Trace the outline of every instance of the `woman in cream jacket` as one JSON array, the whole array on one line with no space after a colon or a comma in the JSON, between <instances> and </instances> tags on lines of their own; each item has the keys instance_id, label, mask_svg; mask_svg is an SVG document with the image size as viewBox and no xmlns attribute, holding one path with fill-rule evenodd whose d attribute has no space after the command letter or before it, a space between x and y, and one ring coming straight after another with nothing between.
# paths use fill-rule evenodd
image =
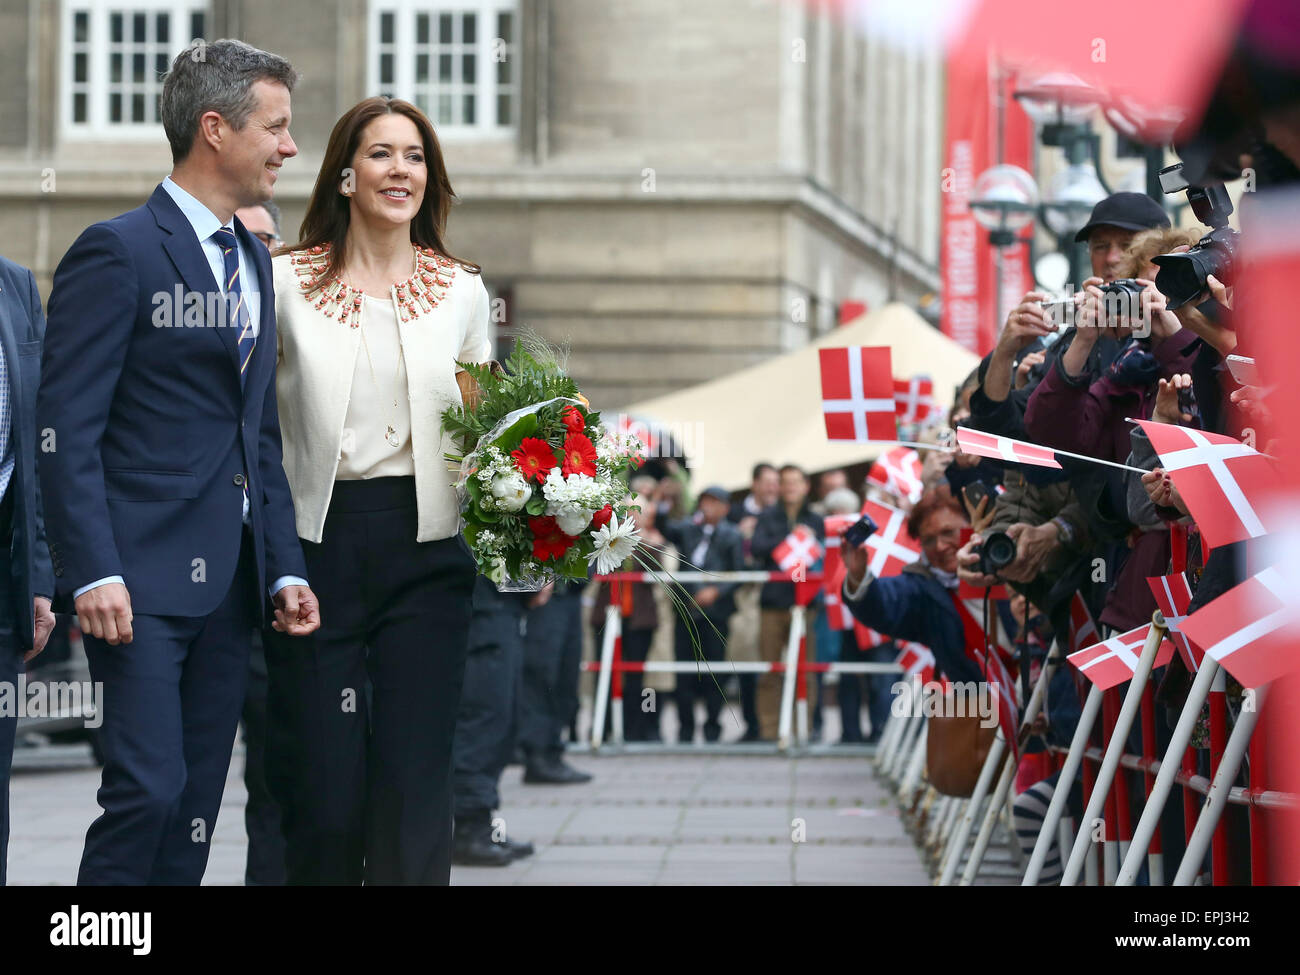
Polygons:
<instances>
[{"instance_id":1,"label":"woman in cream jacket","mask_svg":"<svg viewBox=\"0 0 1300 975\"><path fill-rule=\"evenodd\" d=\"M461 400L461 384L468 378L455 363L489 359L488 296L477 267L449 254L442 239L452 193L432 124L414 105L398 100L371 97L341 117L331 136L298 242L273 258L279 354L277 394L287 473L311 583L321 602L322 626L309 638L266 633L270 685L268 779L282 806L289 883L448 883L450 869L452 748L466 652L475 566L458 534L458 509L439 415Z\"/></svg>"}]
</instances>

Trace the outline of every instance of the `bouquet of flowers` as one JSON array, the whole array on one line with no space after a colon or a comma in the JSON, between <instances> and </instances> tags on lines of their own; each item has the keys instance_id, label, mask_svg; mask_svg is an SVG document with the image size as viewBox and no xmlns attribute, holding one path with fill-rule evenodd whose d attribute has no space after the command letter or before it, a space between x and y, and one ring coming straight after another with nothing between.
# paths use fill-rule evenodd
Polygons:
<instances>
[{"instance_id":1,"label":"bouquet of flowers","mask_svg":"<svg viewBox=\"0 0 1300 975\"><path fill-rule=\"evenodd\" d=\"M457 488L464 536L480 570L503 591L534 591L557 578L584 580L592 564L599 573L612 572L636 551L639 540L623 475L641 462L641 441L609 432L561 366L557 353L535 336L518 341L503 371L488 364L458 363L478 385L478 394L465 405L448 408L442 415L443 426L462 451L445 457L458 466Z\"/></svg>"}]
</instances>

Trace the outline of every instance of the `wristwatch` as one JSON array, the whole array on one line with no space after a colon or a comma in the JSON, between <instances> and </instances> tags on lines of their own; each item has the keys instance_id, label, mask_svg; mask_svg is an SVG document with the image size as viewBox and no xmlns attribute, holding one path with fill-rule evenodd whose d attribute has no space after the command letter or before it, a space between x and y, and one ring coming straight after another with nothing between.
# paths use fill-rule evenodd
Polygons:
<instances>
[{"instance_id":1,"label":"wristwatch","mask_svg":"<svg viewBox=\"0 0 1300 975\"><path fill-rule=\"evenodd\" d=\"M1056 528L1059 543L1063 545L1069 545L1073 544L1074 538L1074 527L1062 517L1058 516L1052 519L1052 523Z\"/></svg>"}]
</instances>

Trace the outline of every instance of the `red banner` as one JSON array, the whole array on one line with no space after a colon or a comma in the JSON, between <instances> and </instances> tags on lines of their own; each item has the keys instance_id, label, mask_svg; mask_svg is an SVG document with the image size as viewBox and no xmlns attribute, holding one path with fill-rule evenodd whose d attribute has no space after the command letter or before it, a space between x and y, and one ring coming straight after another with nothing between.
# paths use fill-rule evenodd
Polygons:
<instances>
[{"instance_id":1,"label":"red banner","mask_svg":"<svg viewBox=\"0 0 1300 975\"><path fill-rule=\"evenodd\" d=\"M976 221L968 206L974 181L986 169L1002 161L1031 171L1033 125L1012 96L1015 86L1011 71L1004 71L999 79L985 49L955 48L948 57L944 168L941 187L941 244L942 332L978 356L990 352L1005 316L1033 286L1027 245L1019 244L1002 249L1002 301L996 300L996 255L985 230ZM1000 84L1004 101L1002 157L999 161L997 95Z\"/></svg>"}]
</instances>

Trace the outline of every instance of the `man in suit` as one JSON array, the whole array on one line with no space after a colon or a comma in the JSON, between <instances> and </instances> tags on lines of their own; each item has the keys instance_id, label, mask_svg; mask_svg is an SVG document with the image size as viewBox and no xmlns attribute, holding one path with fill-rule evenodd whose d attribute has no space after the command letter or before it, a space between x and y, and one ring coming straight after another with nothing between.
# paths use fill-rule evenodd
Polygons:
<instances>
[{"instance_id":1,"label":"man in suit","mask_svg":"<svg viewBox=\"0 0 1300 975\"><path fill-rule=\"evenodd\" d=\"M779 501L759 514L751 543L751 555L758 568L771 572L779 569L772 551L801 524L812 530L820 543L824 541L824 519L809 509L808 501L809 481L805 472L796 465L786 464L779 471ZM796 600L793 582L766 582L760 591L760 658L767 662L783 661L791 625L791 608ZM761 739L775 742L778 735L783 676L778 674L762 674L758 683L757 708ZM806 632L806 659L816 659L814 632L810 624Z\"/></svg>"},{"instance_id":2,"label":"man in suit","mask_svg":"<svg viewBox=\"0 0 1300 975\"><path fill-rule=\"evenodd\" d=\"M9 559L0 559L0 683L15 690L23 665L42 651L55 623L50 607L55 585L44 534L35 460L36 425L35 406L44 323L40 298L31 271L0 257L0 542L9 552ZM0 885L5 884L9 825L8 786L18 714L0 715Z\"/></svg>"},{"instance_id":3,"label":"man in suit","mask_svg":"<svg viewBox=\"0 0 1300 975\"><path fill-rule=\"evenodd\" d=\"M251 634L273 593L276 629L304 636L320 625L316 600L307 585L287 478L283 474L275 387L276 339L270 256L233 213L271 197L278 168L297 151L290 134L290 92L297 75L286 60L237 41L222 40L181 52L164 82L160 111L173 154L173 171L144 206L86 229L55 271L36 418L52 444L39 463L57 589L73 597L93 678L103 684L101 816L89 827L78 880L81 884L199 884L204 872L246 684Z\"/></svg>"},{"instance_id":4,"label":"man in suit","mask_svg":"<svg viewBox=\"0 0 1300 975\"><path fill-rule=\"evenodd\" d=\"M701 494L698 501L699 520L687 520L667 524L662 530L688 564L683 564L683 570L699 569L710 572L741 571L744 567L743 543L739 530L727 518L730 507L730 494L721 486L711 486ZM722 661L725 656L730 617L735 611L734 592L738 584L734 582L685 584L696 605L688 606L689 622L678 615L675 634L675 656L679 662L695 662L701 658L712 663ZM706 705L705 740L711 743L719 740L721 730L719 720L723 699L720 685L725 675L716 672L677 673L675 698L679 723L679 743L692 743L695 729L694 712L695 700L702 690Z\"/></svg>"}]
</instances>

